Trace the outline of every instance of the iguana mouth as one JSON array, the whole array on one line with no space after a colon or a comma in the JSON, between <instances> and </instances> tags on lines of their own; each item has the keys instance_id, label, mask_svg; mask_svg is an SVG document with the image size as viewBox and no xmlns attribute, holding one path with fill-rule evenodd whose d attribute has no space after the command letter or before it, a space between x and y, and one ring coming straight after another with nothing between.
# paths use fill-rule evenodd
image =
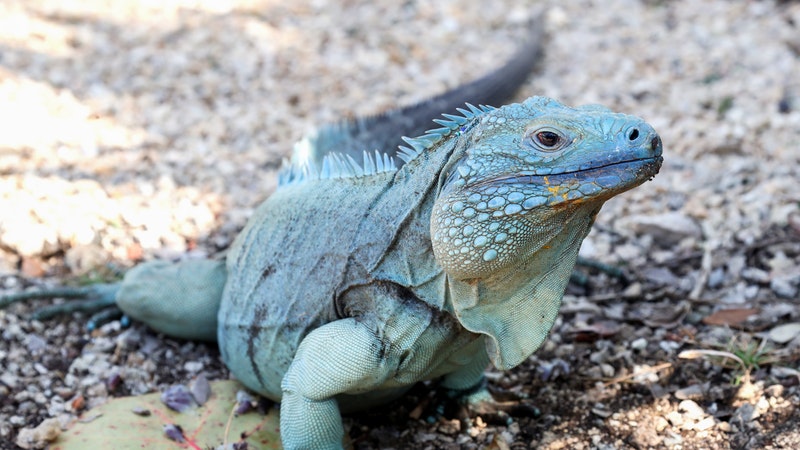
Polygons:
<instances>
[{"instance_id":1,"label":"iguana mouth","mask_svg":"<svg viewBox=\"0 0 800 450\"><path fill-rule=\"evenodd\" d=\"M644 174L649 179L657 174L663 160L663 156L655 156L651 157L619 161L576 170L545 174L519 174L484 180L474 185L476 187L499 184L547 185L558 184L565 182L585 181L589 180L602 181L606 178L615 178L617 182L622 181L621 175L628 174L633 176L624 177L628 182L632 178L640 178L645 182ZM600 183L605 187L611 187L615 184Z\"/></svg>"}]
</instances>

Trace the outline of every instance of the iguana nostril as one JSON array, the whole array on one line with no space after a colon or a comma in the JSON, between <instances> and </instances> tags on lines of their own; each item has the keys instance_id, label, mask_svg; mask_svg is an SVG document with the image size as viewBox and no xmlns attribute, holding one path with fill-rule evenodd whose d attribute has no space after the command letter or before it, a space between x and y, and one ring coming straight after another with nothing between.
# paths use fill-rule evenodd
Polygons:
<instances>
[{"instance_id":1,"label":"iguana nostril","mask_svg":"<svg viewBox=\"0 0 800 450\"><path fill-rule=\"evenodd\" d=\"M651 139L650 146L651 149L654 150L658 149L661 145L661 141L659 136L656 136Z\"/></svg>"},{"instance_id":2,"label":"iguana nostril","mask_svg":"<svg viewBox=\"0 0 800 450\"><path fill-rule=\"evenodd\" d=\"M635 141L639 136L639 130L636 128L634 128L630 131L629 136L629 140L631 141Z\"/></svg>"}]
</instances>

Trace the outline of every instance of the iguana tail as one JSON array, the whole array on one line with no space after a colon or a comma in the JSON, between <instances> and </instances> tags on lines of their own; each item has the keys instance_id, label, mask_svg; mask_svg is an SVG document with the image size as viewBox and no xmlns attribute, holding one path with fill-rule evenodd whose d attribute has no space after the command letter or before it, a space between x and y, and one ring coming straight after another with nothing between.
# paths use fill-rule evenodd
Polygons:
<instances>
[{"instance_id":1,"label":"iguana tail","mask_svg":"<svg viewBox=\"0 0 800 450\"><path fill-rule=\"evenodd\" d=\"M217 335L217 316L227 275L224 261L195 259L174 263L156 260L140 264L127 272L121 282L96 284L80 287L64 287L0 296L0 310L14 303L38 299L64 298L70 301L38 309L31 315L31 319L40 320L75 312L96 313L87 322L86 326L90 331L102 324L126 314L130 318L143 322L155 330L174 337L192 340L216 341Z\"/></svg>"},{"instance_id":2,"label":"iguana tail","mask_svg":"<svg viewBox=\"0 0 800 450\"><path fill-rule=\"evenodd\" d=\"M194 340L217 341L217 316L227 275L224 260L211 260L193 259L174 263L156 260L138 265L127 272L116 295L117 306L131 318L143 322L155 330L173 337Z\"/></svg>"}]
</instances>

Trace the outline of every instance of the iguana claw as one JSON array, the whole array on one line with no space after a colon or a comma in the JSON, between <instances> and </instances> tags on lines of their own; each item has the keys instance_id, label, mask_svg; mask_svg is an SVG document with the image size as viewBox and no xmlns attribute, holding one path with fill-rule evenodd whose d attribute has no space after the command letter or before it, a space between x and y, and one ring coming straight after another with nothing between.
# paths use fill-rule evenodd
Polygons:
<instances>
[{"instance_id":1,"label":"iguana claw","mask_svg":"<svg viewBox=\"0 0 800 450\"><path fill-rule=\"evenodd\" d=\"M476 416L481 416L483 422L506 426L513 422L515 417L537 417L541 414L540 410L524 399L518 397L511 400L497 400L487 387L485 379L474 387L466 390L448 390L447 396L449 400L455 400L461 409L457 416L461 419L469 421ZM440 416L445 416L445 405L441 404L436 407L436 413Z\"/></svg>"}]
</instances>

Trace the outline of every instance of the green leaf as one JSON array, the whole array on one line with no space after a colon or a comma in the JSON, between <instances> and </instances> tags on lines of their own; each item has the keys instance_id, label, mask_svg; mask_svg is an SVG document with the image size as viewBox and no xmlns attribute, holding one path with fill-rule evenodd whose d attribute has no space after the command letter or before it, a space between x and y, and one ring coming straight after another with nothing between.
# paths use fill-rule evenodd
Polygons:
<instances>
[{"instance_id":1,"label":"green leaf","mask_svg":"<svg viewBox=\"0 0 800 450\"><path fill-rule=\"evenodd\" d=\"M142 396L117 398L86 412L53 442L49 448L53 450L116 449L122 450L135 449L169 450L178 449L209 449L226 444L238 443L243 437L248 449L280 449L279 416L277 409L271 409L265 417L254 411L234 417L233 412L236 402L236 392L244 388L236 381L218 381L211 383L212 395L206 404L180 413L171 410L162 403L158 392ZM168 438L163 428L170 424L179 425L187 442L179 443ZM137 415L134 410L149 411L149 416ZM226 434L229 420L230 425Z\"/></svg>"}]
</instances>

